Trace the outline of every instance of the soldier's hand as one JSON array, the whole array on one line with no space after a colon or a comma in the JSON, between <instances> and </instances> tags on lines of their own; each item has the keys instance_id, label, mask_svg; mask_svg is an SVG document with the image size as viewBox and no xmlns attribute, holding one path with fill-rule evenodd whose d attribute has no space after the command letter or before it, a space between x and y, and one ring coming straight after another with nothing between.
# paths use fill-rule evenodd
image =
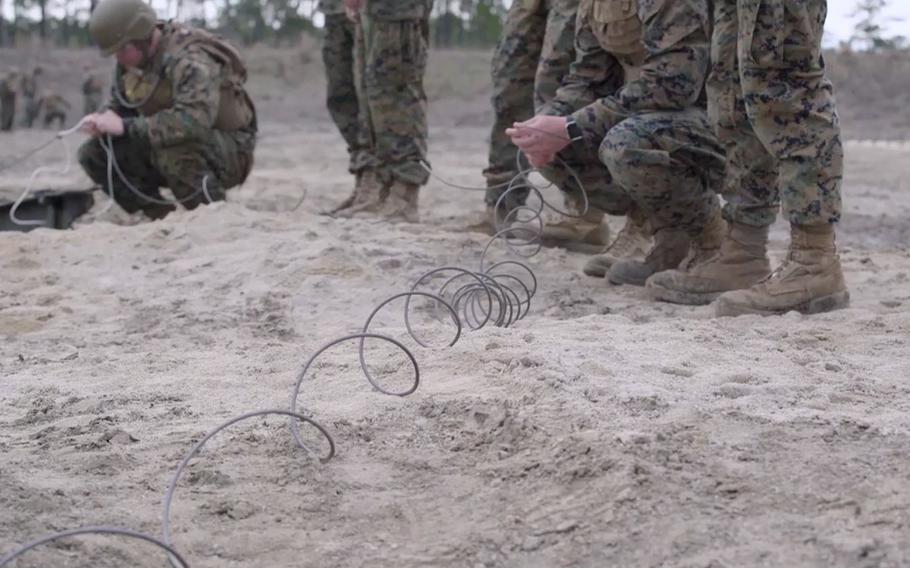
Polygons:
<instances>
[{"instance_id":1,"label":"soldier's hand","mask_svg":"<svg viewBox=\"0 0 910 568\"><path fill-rule=\"evenodd\" d=\"M124 126L122 118L111 110L107 110L102 113L97 113L87 116L83 122L82 129L94 136L109 134L113 136L120 136L124 134Z\"/></svg>"},{"instance_id":2,"label":"soldier's hand","mask_svg":"<svg viewBox=\"0 0 910 568\"><path fill-rule=\"evenodd\" d=\"M520 148L527 157L532 166L537 167L545 165L553 160L558 152L570 144L570 140L566 130L566 121L565 117L543 116L536 116L527 121L514 123L512 128L506 129L506 134L511 137L513 143Z\"/></svg>"},{"instance_id":3,"label":"soldier's hand","mask_svg":"<svg viewBox=\"0 0 910 568\"><path fill-rule=\"evenodd\" d=\"M87 115L80 120L80 124L79 129L84 132L92 136L98 136L101 134L96 125L97 113L93 113L88 115Z\"/></svg>"}]
</instances>

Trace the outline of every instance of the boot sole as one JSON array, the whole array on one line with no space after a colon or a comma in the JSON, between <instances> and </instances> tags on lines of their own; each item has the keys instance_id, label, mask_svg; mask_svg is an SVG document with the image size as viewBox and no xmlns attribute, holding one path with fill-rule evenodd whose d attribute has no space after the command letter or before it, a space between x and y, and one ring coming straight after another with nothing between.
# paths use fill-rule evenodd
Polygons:
<instances>
[{"instance_id":1,"label":"boot sole","mask_svg":"<svg viewBox=\"0 0 910 568\"><path fill-rule=\"evenodd\" d=\"M654 300L675 304L684 305L701 306L710 304L718 298L723 292L700 293L675 290L651 284L646 285Z\"/></svg>"},{"instance_id":2,"label":"boot sole","mask_svg":"<svg viewBox=\"0 0 910 568\"><path fill-rule=\"evenodd\" d=\"M728 304L722 297L717 301L715 310L717 317L733 317L741 315L758 315L765 316L782 315L791 311L796 311L805 315L813 315L847 308L850 304L850 297L849 290L813 299L786 309L774 310L763 310Z\"/></svg>"},{"instance_id":3,"label":"boot sole","mask_svg":"<svg viewBox=\"0 0 910 568\"><path fill-rule=\"evenodd\" d=\"M610 275L608 271L607 276L606 276L610 283L616 285L627 285L640 287L644 287L648 277L642 279L622 278L612 275ZM648 275L649 278L652 275Z\"/></svg>"},{"instance_id":4,"label":"boot sole","mask_svg":"<svg viewBox=\"0 0 910 568\"><path fill-rule=\"evenodd\" d=\"M601 252L604 248L605 244L591 244L574 241L567 241L555 239L551 239L543 238L541 241L541 246L548 248L559 248L574 252L589 254L596 254Z\"/></svg>"}]
</instances>

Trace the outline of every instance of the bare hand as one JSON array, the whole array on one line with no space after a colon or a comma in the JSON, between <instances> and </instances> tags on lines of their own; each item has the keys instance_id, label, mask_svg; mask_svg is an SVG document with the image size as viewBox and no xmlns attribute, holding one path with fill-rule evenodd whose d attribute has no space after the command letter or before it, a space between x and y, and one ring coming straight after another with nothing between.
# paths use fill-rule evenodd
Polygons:
<instances>
[{"instance_id":1,"label":"bare hand","mask_svg":"<svg viewBox=\"0 0 910 568\"><path fill-rule=\"evenodd\" d=\"M569 145L570 140L566 131L566 117L536 116L527 121L516 123L510 128L506 130L506 134L511 137L513 143L520 148L527 157L532 166L539 167L546 165L554 159L557 153Z\"/></svg>"},{"instance_id":2,"label":"bare hand","mask_svg":"<svg viewBox=\"0 0 910 568\"><path fill-rule=\"evenodd\" d=\"M111 110L107 110L102 113L96 113L86 116L83 120L81 129L93 136L99 136L105 134L109 134L113 136L120 136L124 134L124 126L122 118Z\"/></svg>"}]
</instances>

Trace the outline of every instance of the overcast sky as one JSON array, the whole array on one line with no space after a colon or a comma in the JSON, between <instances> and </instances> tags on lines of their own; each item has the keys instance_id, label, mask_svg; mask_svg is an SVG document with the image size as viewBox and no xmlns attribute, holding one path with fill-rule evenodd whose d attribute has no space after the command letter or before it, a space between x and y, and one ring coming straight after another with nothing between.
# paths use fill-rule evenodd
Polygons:
<instances>
[{"instance_id":1,"label":"overcast sky","mask_svg":"<svg viewBox=\"0 0 910 568\"><path fill-rule=\"evenodd\" d=\"M855 9L856 0L829 0L828 4L829 12L826 27L826 45L835 45L840 41L847 39L853 31L853 27L856 21L852 14ZM890 0L890 5L886 10L886 17L902 19L904 21L896 21L888 24L889 35L902 35L910 37L910 0Z\"/></svg>"}]
</instances>

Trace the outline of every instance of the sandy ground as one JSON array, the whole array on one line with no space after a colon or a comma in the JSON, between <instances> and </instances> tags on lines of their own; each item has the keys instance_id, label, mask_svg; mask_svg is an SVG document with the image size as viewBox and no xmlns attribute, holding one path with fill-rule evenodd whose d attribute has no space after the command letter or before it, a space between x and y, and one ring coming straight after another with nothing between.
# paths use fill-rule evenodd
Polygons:
<instances>
[{"instance_id":1,"label":"sandy ground","mask_svg":"<svg viewBox=\"0 0 910 568\"><path fill-rule=\"evenodd\" d=\"M300 405L330 430L339 446L337 458L324 465L293 447L284 418L258 419L223 432L194 462L179 487L173 515L175 542L194 567L255 566L624 566L727 567L750 566L893 567L910 565L910 346L910 252L910 150L848 144L847 215L838 239L853 299L851 309L815 317L713 319L710 310L650 303L640 289L613 286L581 276L582 255L549 249L530 260L540 282L529 316L512 327L466 331L454 348L419 349L406 335L399 308L384 313L375 328L413 345L421 370L420 388L408 398L386 397L372 391L359 371L353 342L324 353L304 388ZM190 446L219 422L249 410L286 407L302 363L324 342L359 330L372 308L431 268L452 264L475 269L486 237L461 230L480 209L480 195L431 183L422 196L422 224L393 226L317 215L349 192L343 145L323 117L296 126L267 122L252 179L225 202L149 224L109 210L71 230L0 235L0 553L52 530L105 523L159 534L161 501L170 475ZM150 546L86 537L32 553L17 566L164 566L166 561ZM441 127L435 123L430 153L437 172L459 183L478 184L485 156L486 129L472 126ZM370 363L391 384L403 385L409 368L400 355L372 347ZM47 134L23 132L0 136L1 161ZM56 155L53 150L0 175L0 187L20 188L32 166ZM86 181L74 174L48 177L45 185L78 187ZM419 320L438 345L452 330ZM774 258L782 257L786 233L779 225L773 233Z\"/></svg>"}]
</instances>

